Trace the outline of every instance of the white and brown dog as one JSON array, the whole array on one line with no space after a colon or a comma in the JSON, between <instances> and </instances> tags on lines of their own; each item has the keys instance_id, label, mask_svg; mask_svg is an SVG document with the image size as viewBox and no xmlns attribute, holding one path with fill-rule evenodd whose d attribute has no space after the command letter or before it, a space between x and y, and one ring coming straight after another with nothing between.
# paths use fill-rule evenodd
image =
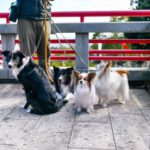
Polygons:
<instances>
[{"instance_id":1,"label":"white and brown dog","mask_svg":"<svg viewBox=\"0 0 150 150\"><path fill-rule=\"evenodd\" d=\"M93 81L94 78L96 74L94 73L81 73L77 71L74 71L74 79L75 77L74 81L75 83L74 94L75 104L77 111L77 112L81 112L82 109L87 109L85 110L89 113L92 113L94 110L94 105L97 104L98 100L98 98L96 94L95 87Z\"/></svg>"},{"instance_id":2,"label":"white and brown dog","mask_svg":"<svg viewBox=\"0 0 150 150\"><path fill-rule=\"evenodd\" d=\"M99 101L99 102L103 107L107 107L107 105L110 101L111 100L116 100L116 98L120 102L124 104L125 104L125 100L128 100L129 98L129 88L127 74L128 72L124 70L119 70L113 71L111 68L111 62L105 63L106 62L102 62L98 65L97 69L98 69L96 77L94 81L97 95L98 95Z\"/></svg>"}]
</instances>

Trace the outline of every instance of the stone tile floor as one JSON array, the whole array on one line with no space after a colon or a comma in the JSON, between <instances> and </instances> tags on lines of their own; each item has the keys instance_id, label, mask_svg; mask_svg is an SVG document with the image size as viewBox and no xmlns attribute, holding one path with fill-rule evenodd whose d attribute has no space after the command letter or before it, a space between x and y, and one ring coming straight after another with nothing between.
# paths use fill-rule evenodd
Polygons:
<instances>
[{"instance_id":1,"label":"stone tile floor","mask_svg":"<svg viewBox=\"0 0 150 150\"><path fill-rule=\"evenodd\" d=\"M73 102L71 101L59 112L51 115L41 116L28 114L22 107L25 102L25 97L24 93L20 84L0 84L0 150L150 150L150 95L144 90L140 89L134 89L130 90L130 100L124 105L113 103L107 108L101 108L97 106L95 113L91 114L87 114L85 111L79 114L75 113Z\"/></svg>"}]
</instances>

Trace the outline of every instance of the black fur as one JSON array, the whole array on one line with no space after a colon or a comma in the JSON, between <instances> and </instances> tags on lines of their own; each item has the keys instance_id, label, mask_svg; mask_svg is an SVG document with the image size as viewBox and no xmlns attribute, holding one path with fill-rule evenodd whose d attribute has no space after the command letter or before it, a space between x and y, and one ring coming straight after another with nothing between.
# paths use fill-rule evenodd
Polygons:
<instances>
[{"instance_id":1,"label":"black fur","mask_svg":"<svg viewBox=\"0 0 150 150\"><path fill-rule=\"evenodd\" d=\"M4 51L0 54L5 56L5 59L8 64L10 61L10 60L17 61L17 63L16 67L18 68L22 66L23 64L22 59L26 57L19 51L17 51L13 53L13 52L9 50L6 50ZM8 66L8 67L12 68L9 66Z\"/></svg>"},{"instance_id":2,"label":"black fur","mask_svg":"<svg viewBox=\"0 0 150 150\"><path fill-rule=\"evenodd\" d=\"M26 110L30 104L32 107L30 113L38 114L42 115L47 114L54 113L60 110L67 102L68 101L62 100L57 100L56 92L52 89L52 86L46 74L42 68L41 68L30 59L29 63L27 64L19 74L17 77L19 82L23 85L25 91L27 102L24 107ZM17 57L18 57L22 60L25 56L20 54L21 53L13 53L14 59ZM3 52L5 53L1 53L5 56L8 61L7 62L11 61L9 60L8 59L11 57L9 57L10 53L7 52ZM20 67L21 65L21 61L20 62L19 60L17 67ZM9 58L7 58L8 55Z\"/></svg>"},{"instance_id":3,"label":"black fur","mask_svg":"<svg viewBox=\"0 0 150 150\"><path fill-rule=\"evenodd\" d=\"M3 55L5 58L5 60L8 64L9 62L10 61L12 56L12 52L10 50L6 50L2 52L1 55Z\"/></svg>"},{"instance_id":4,"label":"black fur","mask_svg":"<svg viewBox=\"0 0 150 150\"><path fill-rule=\"evenodd\" d=\"M54 72L54 79L56 91L57 92L61 95L65 97L67 95L65 95L61 86L63 84L64 84L64 85L69 87L71 93L72 92L73 94L73 85L71 85L71 80L72 80L71 78L72 72L74 69L73 67L67 68L64 69L53 66ZM63 83L60 81L59 82L59 78L61 75L63 79Z\"/></svg>"}]
</instances>

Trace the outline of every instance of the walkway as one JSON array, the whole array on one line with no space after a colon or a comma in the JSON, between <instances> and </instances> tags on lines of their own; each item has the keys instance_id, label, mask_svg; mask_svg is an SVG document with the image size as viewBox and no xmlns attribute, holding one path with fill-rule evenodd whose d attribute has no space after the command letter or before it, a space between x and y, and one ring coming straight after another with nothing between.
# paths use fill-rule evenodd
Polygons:
<instances>
[{"instance_id":1,"label":"walkway","mask_svg":"<svg viewBox=\"0 0 150 150\"><path fill-rule=\"evenodd\" d=\"M0 150L150 150L150 95L144 90L140 90L134 89L130 90L130 101L127 102L126 105L112 104L107 109L101 108L96 108L96 112L93 114L88 114L84 112L80 114L76 114L73 106L73 102L71 102L64 107L61 111L55 114L44 116L31 115L21 108L25 102L25 96L23 91L21 85L17 84L0 84Z\"/></svg>"}]
</instances>

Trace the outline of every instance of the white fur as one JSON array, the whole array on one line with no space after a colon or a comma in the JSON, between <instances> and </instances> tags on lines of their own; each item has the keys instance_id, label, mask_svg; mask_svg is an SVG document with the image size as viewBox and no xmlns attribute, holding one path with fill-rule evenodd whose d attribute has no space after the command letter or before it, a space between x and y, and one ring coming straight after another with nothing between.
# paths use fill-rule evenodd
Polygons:
<instances>
[{"instance_id":1,"label":"white fur","mask_svg":"<svg viewBox=\"0 0 150 150\"><path fill-rule=\"evenodd\" d=\"M83 82L82 86L80 83L80 80L78 83L76 87L75 88L74 96L76 109L77 109L77 112L80 112L82 108L86 109L88 113L92 113L94 110L94 105L97 104L98 98L96 94L95 87L93 83L91 81L91 90L89 87L86 81L82 80ZM85 76L88 74L82 73L81 76Z\"/></svg>"},{"instance_id":2,"label":"white fur","mask_svg":"<svg viewBox=\"0 0 150 150\"><path fill-rule=\"evenodd\" d=\"M63 95L65 95L65 99L67 99L67 100L73 100L74 99L74 95L70 92L71 87L73 85L73 79L74 78L73 75L71 75L71 82L67 85L64 84L65 81L64 81L64 78L62 74L59 78L59 80L61 80L61 85L60 85L63 92ZM73 74L73 73L72 73Z\"/></svg>"},{"instance_id":3,"label":"white fur","mask_svg":"<svg viewBox=\"0 0 150 150\"><path fill-rule=\"evenodd\" d=\"M65 98L65 99L69 101L73 101L74 99L74 94L72 93L68 93Z\"/></svg>"},{"instance_id":4,"label":"white fur","mask_svg":"<svg viewBox=\"0 0 150 150\"><path fill-rule=\"evenodd\" d=\"M111 70L111 68L108 68L104 74L102 73L106 65L104 62L99 68L97 72L97 74L94 82L95 84L96 90L99 100L100 104L105 108L110 101L110 100L114 100L116 99L120 101L121 103L125 104L125 100L129 100L129 90L128 79L126 74L121 75L115 71Z\"/></svg>"},{"instance_id":5,"label":"white fur","mask_svg":"<svg viewBox=\"0 0 150 150\"><path fill-rule=\"evenodd\" d=\"M31 109L27 109L27 111L25 112L30 113L31 111Z\"/></svg>"},{"instance_id":6,"label":"white fur","mask_svg":"<svg viewBox=\"0 0 150 150\"><path fill-rule=\"evenodd\" d=\"M73 101L74 100L74 96L73 93L67 93L64 99L69 101L72 100ZM58 93L59 92L56 92L57 100L59 100L63 99L63 96Z\"/></svg>"},{"instance_id":7,"label":"white fur","mask_svg":"<svg viewBox=\"0 0 150 150\"><path fill-rule=\"evenodd\" d=\"M66 95L69 93L70 93L70 88L68 84L67 86L62 83L61 86L62 91L63 89L63 94Z\"/></svg>"},{"instance_id":8,"label":"white fur","mask_svg":"<svg viewBox=\"0 0 150 150\"><path fill-rule=\"evenodd\" d=\"M25 66L29 63L30 57L26 57L28 58L23 58L22 60L23 64L20 68L14 67L13 66L12 72L16 79L17 79L18 74L23 70ZM11 64L11 61L10 62Z\"/></svg>"}]
</instances>

